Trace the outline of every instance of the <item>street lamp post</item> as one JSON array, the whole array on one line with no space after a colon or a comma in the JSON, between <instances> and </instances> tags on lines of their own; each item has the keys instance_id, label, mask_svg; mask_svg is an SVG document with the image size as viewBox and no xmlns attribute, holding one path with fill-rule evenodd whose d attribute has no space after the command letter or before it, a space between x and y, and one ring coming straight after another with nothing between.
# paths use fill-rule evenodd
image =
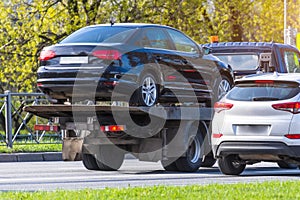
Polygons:
<instances>
[{"instance_id":1,"label":"street lamp post","mask_svg":"<svg viewBox=\"0 0 300 200\"><path fill-rule=\"evenodd\" d=\"M284 0L284 44L288 43L287 42L287 4L286 0Z\"/></svg>"}]
</instances>

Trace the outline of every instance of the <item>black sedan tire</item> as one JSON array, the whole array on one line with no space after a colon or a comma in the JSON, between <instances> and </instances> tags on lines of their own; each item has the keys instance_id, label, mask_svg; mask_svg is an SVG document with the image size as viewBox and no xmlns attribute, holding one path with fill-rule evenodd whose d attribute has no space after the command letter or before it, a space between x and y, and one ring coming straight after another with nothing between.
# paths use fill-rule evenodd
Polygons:
<instances>
[{"instance_id":1,"label":"black sedan tire","mask_svg":"<svg viewBox=\"0 0 300 200\"><path fill-rule=\"evenodd\" d=\"M218 83L216 90L217 94L216 95L216 101L220 100L227 92L231 90L232 86L232 84L228 77L224 75L221 75L221 78L219 82Z\"/></svg>"},{"instance_id":2,"label":"black sedan tire","mask_svg":"<svg viewBox=\"0 0 300 200\"><path fill-rule=\"evenodd\" d=\"M237 175L241 174L244 170L246 166L246 164L240 163L240 162L236 155L229 155L218 159L218 163L220 171L224 174L229 175Z\"/></svg>"}]
</instances>

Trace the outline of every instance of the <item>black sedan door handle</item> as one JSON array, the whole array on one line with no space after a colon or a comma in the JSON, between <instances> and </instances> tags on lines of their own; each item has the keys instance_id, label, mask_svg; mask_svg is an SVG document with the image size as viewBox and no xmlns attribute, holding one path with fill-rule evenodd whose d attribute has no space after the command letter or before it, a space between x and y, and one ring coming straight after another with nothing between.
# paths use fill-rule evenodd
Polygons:
<instances>
[{"instance_id":1,"label":"black sedan door handle","mask_svg":"<svg viewBox=\"0 0 300 200\"><path fill-rule=\"evenodd\" d=\"M155 56L155 58L157 61L161 61L162 59L162 57L160 56Z\"/></svg>"},{"instance_id":2,"label":"black sedan door handle","mask_svg":"<svg viewBox=\"0 0 300 200\"><path fill-rule=\"evenodd\" d=\"M188 64L188 60L184 59L181 60L183 64Z\"/></svg>"}]
</instances>

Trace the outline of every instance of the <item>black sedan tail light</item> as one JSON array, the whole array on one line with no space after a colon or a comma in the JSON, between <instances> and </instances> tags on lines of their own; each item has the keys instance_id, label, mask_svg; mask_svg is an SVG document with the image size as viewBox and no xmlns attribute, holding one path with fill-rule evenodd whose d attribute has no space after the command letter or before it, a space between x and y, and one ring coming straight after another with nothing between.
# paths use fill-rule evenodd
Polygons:
<instances>
[{"instance_id":1,"label":"black sedan tail light","mask_svg":"<svg viewBox=\"0 0 300 200\"><path fill-rule=\"evenodd\" d=\"M46 61L55 57L56 55L56 53L52 50L42 50L42 51L39 58L40 61Z\"/></svg>"},{"instance_id":2,"label":"black sedan tail light","mask_svg":"<svg viewBox=\"0 0 300 200\"><path fill-rule=\"evenodd\" d=\"M105 60L116 60L120 59L121 55L121 53L117 50L97 50L93 51L92 55L98 58Z\"/></svg>"}]
</instances>

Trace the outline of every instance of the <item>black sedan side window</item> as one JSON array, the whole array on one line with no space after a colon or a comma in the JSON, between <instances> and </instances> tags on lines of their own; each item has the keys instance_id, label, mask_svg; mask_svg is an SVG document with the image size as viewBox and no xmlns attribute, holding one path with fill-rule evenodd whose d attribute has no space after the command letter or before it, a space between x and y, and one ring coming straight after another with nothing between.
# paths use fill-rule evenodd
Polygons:
<instances>
[{"instance_id":1,"label":"black sedan side window","mask_svg":"<svg viewBox=\"0 0 300 200\"><path fill-rule=\"evenodd\" d=\"M170 29L167 30L172 39L174 44L175 44L176 50L179 51L191 53L198 53L198 49L195 43L190 39L183 34L177 31Z\"/></svg>"},{"instance_id":2,"label":"black sedan side window","mask_svg":"<svg viewBox=\"0 0 300 200\"><path fill-rule=\"evenodd\" d=\"M148 28L143 30L141 40L135 43L140 46L153 48L164 49L175 50L170 47L171 42L168 37L166 33L161 29L153 28Z\"/></svg>"}]
</instances>

